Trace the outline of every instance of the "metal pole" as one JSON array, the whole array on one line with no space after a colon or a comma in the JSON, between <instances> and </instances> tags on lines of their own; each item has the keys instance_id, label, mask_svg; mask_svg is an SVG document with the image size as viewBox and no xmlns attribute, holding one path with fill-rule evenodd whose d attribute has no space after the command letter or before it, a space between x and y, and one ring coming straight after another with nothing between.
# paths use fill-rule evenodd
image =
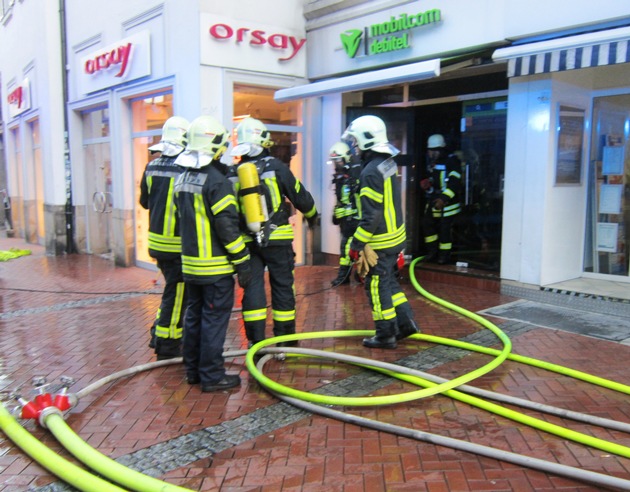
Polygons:
<instances>
[{"instance_id":1,"label":"metal pole","mask_svg":"<svg viewBox=\"0 0 630 492\"><path fill-rule=\"evenodd\" d=\"M66 231L66 246L65 251L68 255L77 252L74 240L74 215L72 197L72 169L70 157L69 140L68 97L67 51L66 28L66 17L65 0L59 0L61 48L63 98L64 108L63 112L64 118L64 151L66 200L65 207Z\"/></svg>"}]
</instances>

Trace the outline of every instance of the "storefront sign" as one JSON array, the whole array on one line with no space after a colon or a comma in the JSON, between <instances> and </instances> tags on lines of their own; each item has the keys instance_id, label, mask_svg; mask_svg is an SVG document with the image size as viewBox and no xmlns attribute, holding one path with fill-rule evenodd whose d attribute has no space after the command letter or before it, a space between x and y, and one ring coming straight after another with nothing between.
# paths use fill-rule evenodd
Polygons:
<instances>
[{"instance_id":1,"label":"storefront sign","mask_svg":"<svg viewBox=\"0 0 630 492\"><path fill-rule=\"evenodd\" d=\"M29 80L25 78L21 85L18 86L10 91L7 97L7 101L9 106L9 115L11 119L27 111L31 108L30 87Z\"/></svg>"},{"instance_id":2,"label":"storefront sign","mask_svg":"<svg viewBox=\"0 0 630 492\"><path fill-rule=\"evenodd\" d=\"M437 8L415 14L402 14L397 17L391 16L388 21L373 24L362 29L349 29L340 35L344 50L350 58L355 58L359 53L359 47L364 46L360 56L367 56L401 50L411 47L411 37L409 31L424 26L441 22L441 11Z\"/></svg>"},{"instance_id":3,"label":"storefront sign","mask_svg":"<svg viewBox=\"0 0 630 492\"><path fill-rule=\"evenodd\" d=\"M115 72L119 67L119 71L115 75L115 77L121 77L124 75L127 68L133 44L129 42L125 44L111 50L111 51L96 55L93 59L89 59L85 62L84 71L89 74L93 74L101 70L107 70L113 67Z\"/></svg>"},{"instance_id":4,"label":"storefront sign","mask_svg":"<svg viewBox=\"0 0 630 492\"><path fill-rule=\"evenodd\" d=\"M150 31L146 30L123 39L118 42L93 52L80 59L80 69L77 74L78 83L81 93L85 94L127 82L151 74L150 39Z\"/></svg>"},{"instance_id":5,"label":"storefront sign","mask_svg":"<svg viewBox=\"0 0 630 492\"><path fill-rule=\"evenodd\" d=\"M305 38L299 39L291 35L278 33L270 34L263 30L244 27L235 28L225 23L218 23L210 26L209 31L211 37L219 41L226 40L233 40L237 43L248 43L249 45L256 46L268 44L273 49L280 50L284 56L279 57L278 60L283 61L288 61L295 57L306 42Z\"/></svg>"},{"instance_id":6,"label":"storefront sign","mask_svg":"<svg viewBox=\"0 0 630 492\"><path fill-rule=\"evenodd\" d=\"M249 71L263 74L289 76L303 78L306 74L306 62L307 42L303 29L296 28L285 16L278 16L278 22L273 24L260 23L252 12L247 12L244 16L230 17L208 12L201 14L199 19L200 45L200 65Z\"/></svg>"}]
</instances>

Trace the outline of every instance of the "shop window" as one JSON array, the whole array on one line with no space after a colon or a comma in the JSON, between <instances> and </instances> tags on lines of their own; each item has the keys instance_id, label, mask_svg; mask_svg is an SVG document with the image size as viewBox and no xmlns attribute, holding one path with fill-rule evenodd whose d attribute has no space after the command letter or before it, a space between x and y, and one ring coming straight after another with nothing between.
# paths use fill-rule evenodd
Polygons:
<instances>
[{"instance_id":1,"label":"shop window","mask_svg":"<svg viewBox=\"0 0 630 492\"><path fill-rule=\"evenodd\" d=\"M630 275L628 250L630 245L630 158L630 95L599 97L594 100L590 165L588 177L589 197L587 211L584 268L585 272L624 276Z\"/></svg>"},{"instance_id":2,"label":"shop window","mask_svg":"<svg viewBox=\"0 0 630 492\"><path fill-rule=\"evenodd\" d=\"M271 155L286 163L297 178L302 180L303 170L303 151L301 101L280 103L274 101L274 94L278 88L266 87L242 84L234 84L233 93L234 107L233 105L234 127L245 117L251 117L261 120L267 127L274 143L270 150ZM300 213L295 213L290 220L293 226L295 239L293 244L297 264L304 262L305 248L303 235L304 231Z\"/></svg>"},{"instance_id":3,"label":"shop window","mask_svg":"<svg viewBox=\"0 0 630 492\"><path fill-rule=\"evenodd\" d=\"M10 165L15 177L11 180L11 184L15 183L17 188L13 189L10 184L11 207L11 222L13 230L18 231L19 236L23 236L24 232L23 206L24 190L23 168L21 146L21 136L19 128L16 127L10 131L13 151L10 155Z\"/></svg>"},{"instance_id":4,"label":"shop window","mask_svg":"<svg viewBox=\"0 0 630 492\"><path fill-rule=\"evenodd\" d=\"M148 254L148 235L149 223L148 212L138 204L141 180L147 163L160 155L159 153L152 154L148 151L149 147L159 142L161 138L162 128L167 119L173 116L173 94L169 92L135 98L131 102L132 128L132 139L134 170L134 187L136 194L134 201L135 217L135 245L136 263L141 266L155 264L154 260Z\"/></svg>"},{"instance_id":5,"label":"shop window","mask_svg":"<svg viewBox=\"0 0 630 492\"><path fill-rule=\"evenodd\" d=\"M43 170L40 137L39 120L34 120L29 124L31 132L32 145L33 183L35 195L34 200L36 227L36 234L40 244L44 244L45 238L44 203L44 181Z\"/></svg>"}]
</instances>

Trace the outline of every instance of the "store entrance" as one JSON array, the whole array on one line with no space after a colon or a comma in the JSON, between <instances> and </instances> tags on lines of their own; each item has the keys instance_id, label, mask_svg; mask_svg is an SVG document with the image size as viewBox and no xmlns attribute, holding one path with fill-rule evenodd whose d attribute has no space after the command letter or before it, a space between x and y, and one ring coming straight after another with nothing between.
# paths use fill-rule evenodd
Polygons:
<instances>
[{"instance_id":1,"label":"store entrance","mask_svg":"<svg viewBox=\"0 0 630 492\"><path fill-rule=\"evenodd\" d=\"M427 141L430 135L438 133L443 135L449 150L457 154L461 161L461 179L460 200L462 211L453 222L452 235L453 250L449 264L466 266L471 269L475 269L498 273L500 266L500 258L507 105L505 97L403 108L346 108L347 123L364 114L373 114L382 118L388 127L388 139L401 150L400 163L406 226L408 238L405 253L414 257L423 256L428 253L424 243L423 217L427 208L427 194L420 189L419 183L426 174L427 158Z\"/></svg>"},{"instance_id":2,"label":"store entrance","mask_svg":"<svg viewBox=\"0 0 630 492\"><path fill-rule=\"evenodd\" d=\"M112 246L111 242L113 199L113 188L111 158L109 126L109 114L107 108L102 108L83 113L83 141L85 172L86 202L87 253L100 255L112 259Z\"/></svg>"}]
</instances>

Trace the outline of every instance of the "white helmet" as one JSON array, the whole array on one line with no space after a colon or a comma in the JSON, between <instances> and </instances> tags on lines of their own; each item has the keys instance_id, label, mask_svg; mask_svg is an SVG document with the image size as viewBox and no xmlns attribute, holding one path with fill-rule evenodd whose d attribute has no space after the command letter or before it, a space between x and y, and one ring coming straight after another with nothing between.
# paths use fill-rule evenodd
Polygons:
<instances>
[{"instance_id":1,"label":"white helmet","mask_svg":"<svg viewBox=\"0 0 630 492\"><path fill-rule=\"evenodd\" d=\"M343 160L345 164L349 163L352 157L350 147L345 143L340 141L336 143L330 148L329 153L329 157L328 164L332 163L339 160Z\"/></svg>"},{"instance_id":2,"label":"white helmet","mask_svg":"<svg viewBox=\"0 0 630 492\"><path fill-rule=\"evenodd\" d=\"M444 138L441 134L434 134L429 137L428 142L428 149L443 148L447 145L446 144Z\"/></svg>"},{"instance_id":3,"label":"white helmet","mask_svg":"<svg viewBox=\"0 0 630 492\"><path fill-rule=\"evenodd\" d=\"M389 143L387 136L385 123L379 117L371 115L364 115L352 121L342 136L342 140L349 142L351 148L357 147L361 151L372 150L376 152L387 153L393 156L398 154L399 150Z\"/></svg>"},{"instance_id":4,"label":"white helmet","mask_svg":"<svg viewBox=\"0 0 630 492\"><path fill-rule=\"evenodd\" d=\"M174 156L182 152L186 146L187 142L187 131L190 123L184 117L174 116L167 119L162 128L162 136L159 143L148 148L150 152L160 152L167 156Z\"/></svg>"},{"instance_id":5,"label":"white helmet","mask_svg":"<svg viewBox=\"0 0 630 492\"><path fill-rule=\"evenodd\" d=\"M273 144L270 137L270 133L263 122L255 118L247 117L242 120L236 127L237 144L231 153L232 156L240 156L247 155L251 157L257 156L265 149L270 148Z\"/></svg>"},{"instance_id":6,"label":"white helmet","mask_svg":"<svg viewBox=\"0 0 630 492\"><path fill-rule=\"evenodd\" d=\"M208 115L204 115L195 119L190 125L188 131L188 143L186 147L186 151L179 156L176 163L185 167L199 168L209 164L213 160L219 160L227 148L229 143L229 134L225 127L214 117Z\"/></svg>"}]
</instances>

